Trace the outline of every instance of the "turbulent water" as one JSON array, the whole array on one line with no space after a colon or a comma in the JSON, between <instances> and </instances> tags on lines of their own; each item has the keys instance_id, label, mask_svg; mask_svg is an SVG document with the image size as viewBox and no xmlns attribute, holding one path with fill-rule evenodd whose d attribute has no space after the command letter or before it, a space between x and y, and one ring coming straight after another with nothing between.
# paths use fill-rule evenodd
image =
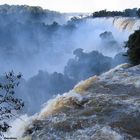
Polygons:
<instances>
[{"instance_id":1,"label":"turbulent water","mask_svg":"<svg viewBox=\"0 0 140 140\"><path fill-rule=\"evenodd\" d=\"M140 65L133 67L127 64L123 64L105 73L100 76L95 76L90 78L85 81L79 83L74 89L69 92L62 95L58 95L54 98L48 101L47 103L41 111L41 112L32 117L22 116L23 121L17 119L17 120L13 122L13 128L9 131L8 136L16 137L20 140L63 140L84 140L82 139L91 140L140 140L140 119L139 121L140 113L139 109L140 105Z\"/></svg>"}]
</instances>

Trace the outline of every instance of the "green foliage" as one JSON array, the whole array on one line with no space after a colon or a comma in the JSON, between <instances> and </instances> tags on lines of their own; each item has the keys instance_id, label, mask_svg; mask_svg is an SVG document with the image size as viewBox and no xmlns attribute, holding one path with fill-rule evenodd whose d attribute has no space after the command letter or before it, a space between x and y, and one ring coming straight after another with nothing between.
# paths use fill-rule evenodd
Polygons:
<instances>
[{"instance_id":1,"label":"green foliage","mask_svg":"<svg viewBox=\"0 0 140 140\"><path fill-rule=\"evenodd\" d=\"M127 53L132 64L136 65L140 64L140 29L138 30L137 30L131 35L130 35L129 39L126 44L125 47L129 49L128 50Z\"/></svg>"},{"instance_id":2,"label":"green foliage","mask_svg":"<svg viewBox=\"0 0 140 140\"><path fill-rule=\"evenodd\" d=\"M8 125L7 120L11 118L13 115L14 117L15 112L19 110L21 110L21 109L24 105L23 101L22 100L17 98L14 96L15 92L15 88L19 85L19 81L21 77L21 74L15 75L14 72L8 72L10 73L6 73L4 77L3 78L2 80L1 78L0 89L0 135L2 135L2 133L7 131L7 130L10 126Z\"/></svg>"}]
</instances>

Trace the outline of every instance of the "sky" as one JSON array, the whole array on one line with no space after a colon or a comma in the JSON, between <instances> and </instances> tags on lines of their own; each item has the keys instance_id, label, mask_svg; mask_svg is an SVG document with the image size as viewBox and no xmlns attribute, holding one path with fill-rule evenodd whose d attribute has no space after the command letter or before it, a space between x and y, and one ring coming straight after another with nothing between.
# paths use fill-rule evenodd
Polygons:
<instances>
[{"instance_id":1,"label":"sky","mask_svg":"<svg viewBox=\"0 0 140 140\"><path fill-rule=\"evenodd\" d=\"M132 8L136 7L140 8L140 0L0 0L0 4L20 5L24 5L39 6L43 7L44 9L48 9L63 12L92 12L105 9L110 10L123 10L127 8Z\"/></svg>"}]
</instances>

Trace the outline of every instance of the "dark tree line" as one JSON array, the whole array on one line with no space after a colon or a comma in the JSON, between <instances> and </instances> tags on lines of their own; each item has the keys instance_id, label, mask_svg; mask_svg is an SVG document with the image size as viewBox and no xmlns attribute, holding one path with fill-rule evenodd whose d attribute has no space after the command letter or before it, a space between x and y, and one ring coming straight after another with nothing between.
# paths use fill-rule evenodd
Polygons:
<instances>
[{"instance_id":1,"label":"dark tree line","mask_svg":"<svg viewBox=\"0 0 140 140\"><path fill-rule=\"evenodd\" d=\"M138 9L139 8L134 8L132 9L126 9L123 11L111 11L103 10L95 12L91 15L94 17L112 17L116 16L129 17L140 17L140 8Z\"/></svg>"}]
</instances>

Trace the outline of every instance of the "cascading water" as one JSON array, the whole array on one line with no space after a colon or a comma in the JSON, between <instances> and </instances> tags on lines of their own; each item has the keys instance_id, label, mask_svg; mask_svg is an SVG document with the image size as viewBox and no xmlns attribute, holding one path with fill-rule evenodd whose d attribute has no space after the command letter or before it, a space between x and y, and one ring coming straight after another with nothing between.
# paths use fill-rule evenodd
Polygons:
<instances>
[{"instance_id":1,"label":"cascading water","mask_svg":"<svg viewBox=\"0 0 140 140\"><path fill-rule=\"evenodd\" d=\"M140 19L135 17L105 17L103 18L93 18L87 19L87 21L91 21L92 24L100 25L100 24L104 25L108 25L108 28L106 28L107 30L110 26L110 23L111 25L112 23L113 27L117 27L117 29L119 29L121 31L125 31L132 32L140 28Z\"/></svg>"},{"instance_id":2,"label":"cascading water","mask_svg":"<svg viewBox=\"0 0 140 140\"><path fill-rule=\"evenodd\" d=\"M140 19L136 18L125 18L117 17L113 19L113 25L121 30L127 30L131 32L133 32L133 31L138 29L139 27L140 29Z\"/></svg>"}]
</instances>

